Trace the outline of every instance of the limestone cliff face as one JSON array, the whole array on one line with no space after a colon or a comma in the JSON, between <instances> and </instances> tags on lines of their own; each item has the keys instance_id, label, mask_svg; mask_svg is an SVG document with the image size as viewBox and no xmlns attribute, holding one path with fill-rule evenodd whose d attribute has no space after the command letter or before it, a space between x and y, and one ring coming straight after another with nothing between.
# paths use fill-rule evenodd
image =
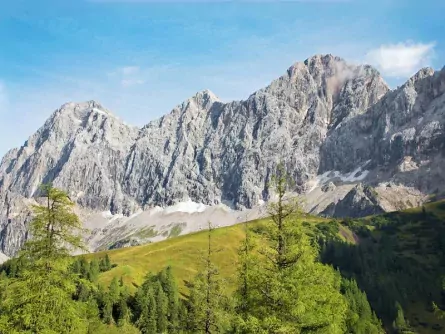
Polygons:
<instances>
[{"instance_id":1,"label":"limestone cliff face","mask_svg":"<svg viewBox=\"0 0 445 334\"><path fill-rule=\"evenodd\" d=\"M52 181L55 186L66 190L81 209L127 216L158 206L168 206L187 199L209 205L224 203L235 209L253 208L270 198L266 186L279 160L283 160L297 182L296 192L309 195L329 182L334 186L323 192L323 206L320 196L313 196L308 209L320 213L329 206L329 211L347 214L342 206L336 212L335 207L341 198L331 195L342 191L342 199L349 192L342 186L363 182L377 187L384 182L393 182L425 192L433 192L435 186L442 186L443 180L439 168L442 159L445 131L445 71L422 70L399 89L391 91L376 70L369 66L355 66L331 55L318 55L290 67L284 75L250 96L247 100L223 103L209 90L201 92L174 108L170 113L140 129L125 124L97 102L71 103L63 105L21 148L9 151L0 163L0 250L9 256L14 254L26 238L26 225L30 218L29 205L38 194L38 184ZM363 203L357 198L362 192L357 190L350 196L354 203Z\"/></svg>"}]
</instances>

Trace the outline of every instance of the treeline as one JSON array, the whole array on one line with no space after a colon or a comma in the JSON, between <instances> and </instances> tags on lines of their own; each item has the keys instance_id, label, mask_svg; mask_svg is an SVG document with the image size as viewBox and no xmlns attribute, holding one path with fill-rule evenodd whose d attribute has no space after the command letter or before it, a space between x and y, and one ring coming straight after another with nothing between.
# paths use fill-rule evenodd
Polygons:
<instances>
[{"instance_id":1,"label":"treeline","mask_svg":"<svg viewBox=\"0 0 445 334\"><path fill-rule=\"evenodd\" d=\"M428 328L441 332L444 328L438 321L429 323L420 320L418 314L412 313L409 321L405 310L416 305L415 312L423 310L430 313L444 308L445 302L445 294L442 290L445 271L445 225L443 219L424 208L420 212L398 213L391 213L371 218L367 223L372 227L372 231L365 226L362 221L347 219L343 223L351 229L360 238L360 242L356 245L349 244L334 238L321 241L321 260L325 263L332 265L340 271L342 276L355 280L366 293L371 306L386 326L387 331L398 333L415 333L415 327Z\"/></svg>"},{"instance_id":2,"label":"treeline","mask_svg":"<svg viewBox=\"0 0 445 334\"><path fill-rule=\"evenodd\" d=\"M79 236L80 222L71 209L73 204L63 192L49 186L42 188L49 204L35 207L35 217L31 224L32 239L25 244L14 265L6 265L2 274L0 296L0 333L111 333L115 330L120 333L327 333L383 333L382 325L371 308L365 293L361 291L353 278L345 280L333 267L320 263L318 247L306 233L300 220L301 214L299 201L285 195L291 182L281 164L271 183L278 200L269 206L270 220L265 221L259 230L253 231L245 224L246 237L240 246L235 291L230 291L213 260L218 250L212 240L213 229L209 222L207 249L202 256L202 265L194 278L186 284L186 292L180 293L170 266L158 273L149 273L135 293L131 293L121 278L115 277L106 288L97 283L99 272L112 269L110 258L88 261L81 257L74 259L68 255L75 248L84 248Z\"/></svg>"}]
</instances>

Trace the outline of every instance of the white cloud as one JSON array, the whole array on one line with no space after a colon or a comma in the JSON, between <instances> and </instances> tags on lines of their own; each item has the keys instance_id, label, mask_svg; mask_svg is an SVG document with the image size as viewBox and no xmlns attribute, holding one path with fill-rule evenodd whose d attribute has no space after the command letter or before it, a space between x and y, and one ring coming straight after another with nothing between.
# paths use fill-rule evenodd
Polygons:
<instances>
[{"instance_id":1,"label":"white cloud","mask_svg":"<svg viewBox=\"0 0 445 334\"><path fill-rule=\"evenodd\" d=\"M366 61L375 66L381 71L383 75L394 77L407 77L412 75L421 68L429 65L434 51L435 43L430 43L426 44L420 43L406 42L397 44L381 45L379 48L371 50L366 54Z\"/></svg>"},{"instance_id":2,"label":"white cloud","mask_svg":"<svg viewBox=\"0 0 445 334\"><path fill-rule=\"evenodd\" d=\"M122 79L121 81L121 85L124 87L128 87L136 85L141 85L145 83L145 80L139 79Z\"/></svg>"},{"instance_id":3,"label":"white cloud","mask_svg":"<svg viewBox=\"0 0 445 334\"><path fill-rule=\"evenodd\" d=\"M136 66L126 66L119 69L120 74L121 73L125 76L129 75L133 75L139 73L140 69L140 67Z\"/></svg>"}]
</instances>

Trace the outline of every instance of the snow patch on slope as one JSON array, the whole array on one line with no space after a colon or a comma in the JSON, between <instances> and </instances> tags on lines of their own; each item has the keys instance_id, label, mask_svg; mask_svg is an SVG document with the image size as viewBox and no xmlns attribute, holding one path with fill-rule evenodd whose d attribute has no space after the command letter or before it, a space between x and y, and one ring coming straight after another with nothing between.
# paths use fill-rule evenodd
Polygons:
<instances>
[{"instance_id":1,"label":"snow patch on slope","mask_svg":"<svg viewBox=\"0 0 445 334\"><path fill-rule=\"evenodd\" d=\"M349 183L361 181L365 179L369 172L369 170L362 169L371 161L367 160L363 165L358 167L350 173L343 174L338 171L328 171L318 176L312 181L312 185L308 193L312 192L316 188L325 184L333 180L338 179L345 183Z\"/></svg>"},{"instance_id":2,"label":"snow patch on slope","mask_svg":"<svg viewBox=\"0 0 445 334\"><path fill-rule=\"evenodd\" d=\"M168 207L164 209L164 213L168 214L176 212L182 212L191 214L194 213L198 213L202 212L206 210L207 206L201 203L197 203L192 201L189 199L189 200L184 202L180 202L172 206Z\"/></svg>"}]
</instances>

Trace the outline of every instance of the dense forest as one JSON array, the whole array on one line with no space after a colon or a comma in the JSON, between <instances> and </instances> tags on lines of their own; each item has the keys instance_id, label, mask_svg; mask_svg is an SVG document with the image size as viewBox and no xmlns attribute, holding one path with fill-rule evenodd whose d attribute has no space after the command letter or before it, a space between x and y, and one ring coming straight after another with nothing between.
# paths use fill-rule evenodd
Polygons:
<instances>
[{"instance_id":1,"label":"dense forest","mask_svg":"<svg viewBox=\"0 0 445 334\"><path fill-rule=\"evenodd\" d=\"M227 277L222 276L214 260L215 254L221 251L212 240L214 230L210 222L207 234L208 240L206 250L202 255L202 264L194 278L186 283L186 291L179 291L178 282L184 278L174 276L171 265L156 273L147 272L142 284L131 290L120 277L115 277L107 287L98 282L100 274L113 268L113 258L106 255L99 259L69 256L73 250L85 249L81 237L81 223L72 210L73 204L64 192L49 185L41 187L45 203L34 207L35 214L30 226L31 237L18 255L1 266L0 287L0 333L252 333L416 333L417 327L430 327L439 333L444 329L438 321L431 324L411 323L404 311L414 304L431 308L429 312L441 317L443 308L442 277L445 260L445 229L442 225L443 219L426 209L414 214L394 213L358 221L348 220L318 224L316 228L307 229L299 200L286 194L292 183L281 165L271 183L278 199L268 206L269 219L255 225L245 224L245 238L238 248L237 273L234 286L228 284ZM341 225L348 226L359 240L356 244L348 243L337 236Z\"/></svg>"}]
</instances>

